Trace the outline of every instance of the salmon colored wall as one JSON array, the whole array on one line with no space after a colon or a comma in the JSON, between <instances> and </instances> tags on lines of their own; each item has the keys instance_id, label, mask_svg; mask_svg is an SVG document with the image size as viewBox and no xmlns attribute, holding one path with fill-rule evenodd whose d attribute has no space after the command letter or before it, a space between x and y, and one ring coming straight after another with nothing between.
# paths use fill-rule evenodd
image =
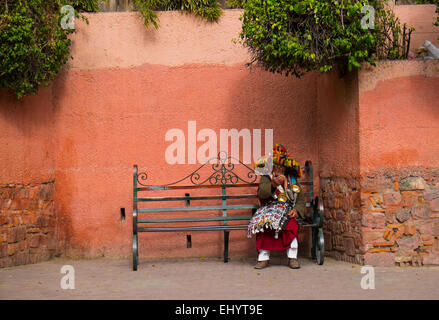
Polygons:
<instances>
[{"instance_id":1,"label":"salmon colored wall","mask_svg":"<svg viewBox=\"0 0 439 320\"><path fill-rule=\"evenodd\" d=\"M368 68L359 73L360 109L360 145L361 169L365 172L384 167L400 168L406 166L414 166L437 167L439 163L438 155L439 151L439 142L435 137L439 137L439 129L437 125L439 118L439 61L393 61L391 62L379 62L376 68Z\"/></svg>"},{"instance_id":2,"label":"salmon colored wall","mask_svg":"<svg viewBox=\"0 0 439 320\"><path fill-rule=\"evenodd\" d=\"M438 15L435 13L436 5L397 5L392 8L399 19L400 19L401 23L407 23L407 25L415 27L415 30L412 34L410 47L413 52L421 46L422 46L426 39L430 41L437 47L439 47L438 32L439 34L439 27L432 25Z\"/></svg>"},{"instance_id":3,"label":"salmon colored wall","mask_svg":"<svg viewBox=\"0 0 439 320\"><path fill-rule=\"evenodd\" d=\"M164 138L168 129L181 128L186 134L188 120L196 120L198 129L211 128L219 135L219 129L274 129L274 142L283 142L298 161L313 160L315 170L325 176L354 174L359 160L358 126L368 126L358 122L358 112L355 106L357 86L355 78L342 80L333 75L320 77L312 72L301 79L272 74L258 69L249 70L245 65L249 57L246 49L232 43L240 31L239 10L226 10L219 23L210 24L191 16L172 12L160 12L160 29L145 29L137 13L110 13L88 14L90 25L76 20L77 33L73 37L72 59L49 88L41 89L38 95L18 101L10 94L0 91L0 125L3 130L0 136L1 183L35 183L55 179L58 251L71 256L131 256L131 238L132 164L148 171L151 184L172 182L195 169L196 165L167 165L164 155L167 144ZM218 233L193 234L193 249L186 249L185 234L142 234L140 240L140 257L167 256L220 256L222 251L222 235ZM232 232L231 255L254 253L254 240L246 240L244 232ZM126 221L120 221L120 210L126 208Z\"/></svg>"},{"instance_id":4,"label":"salmon colored wall","mask_svg":"<svg viewBox=\"0 0 439 320\"><path fill-rule=\"evenodd\" d=\"M339 71L335 70L330 73L320 76L317 81L318 94L317 113L317 123L316 127L318 135L318 148L320 172L320 177L358 177L359 160L359 140L358 129L359 125L358 102L358 86L357 73L354 72L341 77Z\"/></svg>"},{"instance_id":5,"label":"salmon colored wall","mask_svg":"<svg viewBox=\"0 0 439 320\"><path fill-rule=\"evenodd\" d=\"M340 78L337 71L318 77L318 105L317 119L319 133L318 142L320 173L321 177L338 176L347 177L351 175L358 176L360 164L363 170L383 165L392 166L427 164L431 166L437 165L437 144L423 137L432 137L438 134L434 124L438 98L436 62L418 61L378 62L377 68L364 64L364 69L356 75ZM439 48L439 28L431 24L436 16L435 5L397 5L392 8L402 22L415 27L411 41L412 51L419 47L428 39Z\"/></svg>"},{"instance_id":6,"label":"salmon colored wall","mask_svg":"<svg viewBox=\"0 0 439 320\"><path fill-rule=\"evenodd\" d=\"M367 68L359 73L360 144L362 228L362 252L364 252L364 264L370 265L439 264L439 255L430 245L439 237L439 225L437 199L438 189L439 143L437 138L439 134L438 122L439 118L439 60L421 61L380 61L374 69ZM402 231L393 236L391 229L395 224L405 230L402 236ZM379 247L385 241L386 248Z\"/></svg>"},{"instance_id":7,"label":"salmon colored wall","mask_svg":"<svg viewBox=\"0 0 439 320\"><path fill-rule=\"evenodd\" d=\"M318 100L317 107L318 149L320 172L320 194L325 207L325 248L328 255L352 263L379 265L400 263L404 261L412 263L437 264L439 260L437 253L418 255L403 242L411 241L421 246L425 244L417 239L432 239L438 236L437 205L431 201L437 197L437 169L439 165L439 129L437 125L439 118L439 61L412 60L408 61L381 61L374 67L364 65L364 69L340 79L336 71L317 79ZM377 244L391 225L400 222L415 225L411 235L398 240L396 247L376 248ZM401 194L397 186L411 180L416 179L422 182L418 187L424 191L405 191L414 187L403 187ZM410 218L408 222L399 216L401 212L407 212ZM416 210L427 212L421 217ZM407 200L410 196L415 197L415 201ZM384 206L372 204L380 202Z\"/></svg>"},{"instance_id":8,"label":"salmon colored wall","mask_svg":"<svg viewBox=\"0 0 439 320\"><path fill-rule=\"evenodd\" d=\"M78 69L126 68L149 64L175 66L193 63L200 64L212 64L231 65L249 60L247 50L233 43L231 39L238 39L241 28L239 17L243 10L226 10L218 23L210 23L189 14L184 14L176 11L158 12L160 26L157 30L152 26L146 29L139 14L132 12L119 13L114 12L91 14L86 14L89 21L88 25L77 19L77 31L72 37L72 55L74 59L70 61L69 66Z\"/></svg>"},{"instance_id":9,"label":"salmon colored wall","mask_svg":"<svg viewBox=\"0 0 439 320\"><path fill-rule=\"evenodd\" d=\"M6 160L2 169L10 174L2 177L6 182L17 180L25 168L33 168L29 175L37 179L42 179L40 172L53 171L55 176L58 252L71 256L130 256L132 236L132 165L138 164L140 170L147 170L150 184L170 183L195 170L199 165L168 165L165 160L165 149L172 143L164 141L166 132L174 128L182 129L187 134L188 120L196 120L197 131L206 128L213 129L219 137L219 129L274 129L274 142L283 142L302 165L309 158L318 167L316 142L314 138L312 122L316 98L316 74L310 74L301 79L272 74L255 68L251 72L245 65L249 58L246 49L232 43L240 31L239 10L226 11L219 24L209 24L190 16L172 12L160 13L161 29L146 30L136 13L108 14L88 14L90 25L76 20L78 32L73 36L73 59L49 88L42 90L39 95L19 102L11 95L1 92L3 121L13 128L18 127L29 135L13 146L16 132L10 129L5 140L12 146L3 149L2 158ZM222 234L217 232L193 233L193 249L186 249L186 234L140 234L140 257L168 256L220 256L222 252ZM254 239L248 240L243 232L231 232L231 255L255 254ZM10 154L27 152L35 158L24 160L18 165L11 161ZM40 149L51 151L49 161L42 158ZM120 220L120 208L126 208L126 221ZM34 154L27 147L34 142L39 144ZM24 104L25 108L18 113L5 110L13 110Z\"/></svg>"},{"instance_id":10,"label":"salmon colored wall","mask_svg":"<svg viewBox=\"0 0 439 320\"><path fill-rule=\"evenodd\" d=\"M107 255L129 254L131 242L131 216L124 222L119 221L119 209L124 206L131 215L132 187L132 164L138 164L140 169L148 171L150 184L170 183L183 177L196 169L199 165L168 165L165 160L165 151L170 142L165 142L165 134L169 129L180 128L187 134L187 120L196 120L198 129L211 128L219 135L219 129L239 128L274 128L274 140L285 143L302 164L307 158L315 158L315 149L312 137L309 108L315 105L315 97L307 93L315 84L313 76L309 76L300 81L257 71L250 73L244 66L190 65L179 67L146 65L135 68L114 70L70 71L62 75L53 88L59 98L56 122L56 200L59 207L59 218L63 220L62 225L67 239L75 250L96 255L102 250ZM163 255L174 256L196 254L196 246L191 250L185 249L185 236L173 234L160 234L161 239L167 240L162 244L166 250L154 250L159 243L152 244L147 256ZM207 237L200 243L212 241L218 246L217 238L222 235L215 233L201 233L193 238L194 244L199 237ZM145 255L142 238L158 239L157 234L140 236L140 254ZM202 247L198 255L209 255L222 249L220 245L216 251ZM233 241L231 255L238 250L244 253L243 246ZM293 126L301 138L296 140L289 129ZM246 240L243 232L239 238Z\"/></svg>"},{"instance_id":11,"label":"salmon colored wall","mask_svg":"<svg viewBox=\"0 0 439 320\"><path fill-rule=\"evenodd\" d=\"M17 101L14 97L1 90L0 95L0 185L12 183L17 184L35 184L54 180L54 157L53 128L53 101L50 88L42 88L38 96L25 97L21 101Z\"/></svg>"}]
</instances>

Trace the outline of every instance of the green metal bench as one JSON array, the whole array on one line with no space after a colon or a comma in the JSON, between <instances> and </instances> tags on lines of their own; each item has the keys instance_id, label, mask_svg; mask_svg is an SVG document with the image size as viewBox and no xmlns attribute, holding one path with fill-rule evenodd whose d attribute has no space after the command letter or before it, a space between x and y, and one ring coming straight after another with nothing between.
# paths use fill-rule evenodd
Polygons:
<instances>
[{"instance_id":1,"label":"green metal bench","mask_svg":"<svg viewBox=\"0 0 439 320\"><path fill-rule=\"evenodd\" d=\"M252 215L259 206L257 199L257 174L250 168L239 161L240 168L247 170L246 179L241 178L236 172L234 164L230 162L231 158L220 154L217 158L218 162L211 167L213 173L203 180L200 175L210 160L186 177L173 183L164 185L148 185L141 183L148 178L145 172L139 173L137 165L134 165L133 186L133 271L137 270L139 261L138 252L138 232L173 232L196 231L224 231L224 262L228 263L229 243L229 233L233 230L246 230ZM318 264L323 264L324 256L324 241L322 228L323 222L323 208L317 209L318 198L313 198L313 178L311 161L306 161L305 170L310 180L301 182L301 185L308 185L310 190L307 194L307 207L311 207L311 213L307 215L306 221L298 219L299 225L312 227L312 257L317 259ZM150 195L161 191L167 193L171 191L185 193L180 195L152 196ZM210 205L191 206L191 201L199 201ZM183 217L170 217L170 213L182 213ZM201 194L201 190L213 190L210 195ZM239 199L245 203L233 204L229 202ZM232 214L237 211L245 211L245 214ZM150 206L140 208L141 203ZM171 207L165 206L165 203L172 203ZM175 224L182 224L185 226L175 226ZM216 204L211 203L216 200ZM181 205L172 205L176 203Z\"/></svg>"}]
</instances>

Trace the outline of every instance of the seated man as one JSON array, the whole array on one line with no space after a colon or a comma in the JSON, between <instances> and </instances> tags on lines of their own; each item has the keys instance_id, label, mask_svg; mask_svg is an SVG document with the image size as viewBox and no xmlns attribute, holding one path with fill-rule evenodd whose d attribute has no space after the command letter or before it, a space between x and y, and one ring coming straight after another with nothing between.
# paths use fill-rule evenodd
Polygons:
<instances>
[{"instance_id":1,"label":"seated man","mask_svg":"<svg viewBox=\"0 0 439 320\"><path fill-rule=\"evenodd\" d=\"M256 234L256 247L259 253L258 262L255 268L260 269L267 267L269 260L271 250L287 250L288 262L289 267L294 269L301 268L297 258L298 246L298 224L295 218L298 217L299 212L303 216L305 212L305 197L296 179L301 176L301 172L300 167L294 159L290 158L285 149L282 145L276 144L273 150L273 170L272 175L265 175L261 177L258 189L258 197L261 203L261 207L256 211L249 223L248 232L250 238L252 234Z\"/></svg>"}]
</instances>

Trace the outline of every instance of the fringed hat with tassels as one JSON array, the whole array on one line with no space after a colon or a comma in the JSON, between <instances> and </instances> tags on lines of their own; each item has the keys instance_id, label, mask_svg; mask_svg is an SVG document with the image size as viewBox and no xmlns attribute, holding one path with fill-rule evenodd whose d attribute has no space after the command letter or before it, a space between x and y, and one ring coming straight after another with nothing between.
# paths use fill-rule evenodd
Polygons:
<instances>
[{"instance_id":1,"label":"fringed hat with tassels","mask_svg":"<svg viewBox=\"0 0 439 320\"><path fill-rule=\"evenodd\" d=\"M273 148L273 153L272 157L273 165L279 165L291 170L294 172L295 176L300 177L302 176L302 172L299 163L288 154L286 149L284 145L277 143ZM264 167L269 160L270 156L264 156L255 163L255 167Z\"/></svg>"}]
</instances>

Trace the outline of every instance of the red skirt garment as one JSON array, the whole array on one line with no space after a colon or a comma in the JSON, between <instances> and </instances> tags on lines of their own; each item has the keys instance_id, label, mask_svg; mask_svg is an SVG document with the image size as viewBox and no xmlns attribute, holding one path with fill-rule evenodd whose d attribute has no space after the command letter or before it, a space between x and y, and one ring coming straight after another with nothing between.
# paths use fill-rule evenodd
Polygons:
<instances>
[{"instance_id":1,"label":"red skirt garment","mask_svg":"<svg viewBox=\"0 0 439 320\"><path fill-rule=\"evenodd\" d=\"M256 248L258 251L262 249L267 250L285 250L290 248L291 243L297 236L299 227L296 219L290 219L288 223L283 231L279 232L278 239L273 238L275 233L272 229L267 229L263 232L257 233L256 238Z\"/></svg>"}]
</instances>

